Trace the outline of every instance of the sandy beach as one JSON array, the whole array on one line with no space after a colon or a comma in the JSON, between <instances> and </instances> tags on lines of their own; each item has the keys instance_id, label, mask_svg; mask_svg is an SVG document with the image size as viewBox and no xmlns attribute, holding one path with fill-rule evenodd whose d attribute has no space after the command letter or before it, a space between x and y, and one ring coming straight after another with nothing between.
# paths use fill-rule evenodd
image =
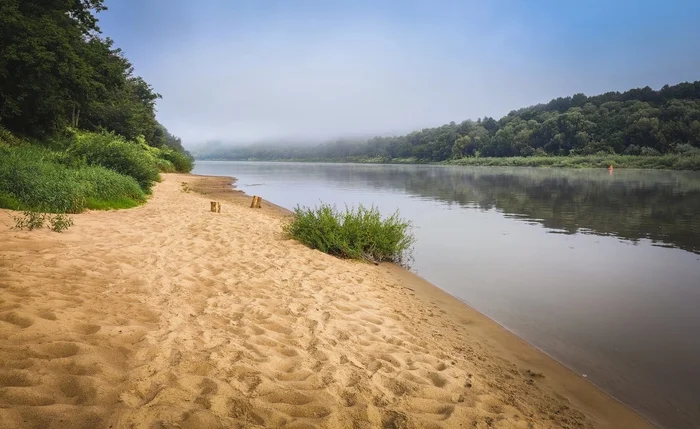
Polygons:
<instances>
[{"instance_id":1,"label":"sandy beach","mask_svg":"<svg viewBox=\"0 0 700 429\"><path fill-rule=\"evenodd\" d=\"M88 212L72 216L76 224L66 232L11 230L15 213L0 209L0 428L244 428L248 427L337 428L646 428L652 426L627 407L468 306L407 271L390 264L375 265L333 258L285 238L280 230L287 213L263 200L263 209L250 209L250 197L230 189L231 178L166 174L146 205L129 210ZM210 200L221 201L221 213L209 212ZM183 193L180 183L187 182L193 191Z\"/></svg>"}]
</instances>

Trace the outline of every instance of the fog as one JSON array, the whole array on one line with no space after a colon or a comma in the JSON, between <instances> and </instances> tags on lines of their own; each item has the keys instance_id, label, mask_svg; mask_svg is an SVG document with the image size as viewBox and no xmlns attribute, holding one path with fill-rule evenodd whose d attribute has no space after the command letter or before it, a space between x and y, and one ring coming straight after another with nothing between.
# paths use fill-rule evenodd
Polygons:
<instances>
[{"instance_id":1,"label":"fog","mask_svg":"<svg viewBox=\"0 0 700 429\"><path fill-rule=\"evenodd\" d=\"M512 110L578 92L591 94L694 79L692 59L680 56L661 44L640 44L629 38L640 31L662 31L664 26L614 33L616 27L589 27L610 12L602 1L596 10L581 4L580 10L551 9L546 13L520 5L495 2L411 2L390 7L361 2L354 6L326 3L300 2L293 7L280 2L246 3L209 2L197 6L188 2L160 3L160 7L128 1L108 3L110 10L104 14L103 28L134 61L135 69L163 96L158 105L158 118L190 148L208 141L243 144L265 141L316 141L330 138L401 134L422 128L486 116L499 117ZM597 36L576 33L567 28L566 13L587 17L576 23ZM132 20L128 33L124 21Z\"/></svg>"},{"instance_id":2,"label":"fog","mask_svg":"<svg viewBox=\"0 0 700 429\"><path fill-rule=\"evenodd\" d=\"M158 82L160 91L167 96L160 104L161 117L179 118L170 125L187 143L211 139L245 143L271 139L300 140L316 140L339 136L360 136L378 134L404 133L417 128L486 115L501 115L529 100L542 100L542 94L556 93L561 89L558 83L542 79L526 69L516 74L502 60L472 51L467 58L446 62L441 57L446 53L412 35L398 35L377 27L363 26L336 29L300 40L286 38L283 31L260 31L253 39L224 41L199 49L195 46L185 46L187 66L174 73L168 73ZM183 62L181 53L165 61L173 62L172 69Z\"/></svg>"}]
</instances>

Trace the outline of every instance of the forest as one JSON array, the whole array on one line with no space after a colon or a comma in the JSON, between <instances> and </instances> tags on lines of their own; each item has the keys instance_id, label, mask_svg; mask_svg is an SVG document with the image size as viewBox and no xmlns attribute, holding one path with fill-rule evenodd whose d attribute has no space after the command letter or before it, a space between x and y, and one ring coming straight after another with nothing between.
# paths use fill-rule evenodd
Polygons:
<instances>
[{"instance_id":1,"label":"forest","mask_svg":"<svg viewBox=\"0 0 700 429\"><path fill-rule=\"evenodd\" d=\"M57 212L78 212L86 208L115 208L132 206L143 202L161 172L190 171L194 160L183 147L180 138L173 135L156 119L156 103L161 97L149 83L135 74L133 65L111 39L102 36L96 16L106 10L103 0L3 0L0 4L0 207Z\"/></svg>"},{"instance_id":2,"label":"forest","mask_svg":"<svg viewBox=\"0 0 700 429\"><path fill-rule=\"evenodd\" d=\"M634 164L633 157L665 157L668 167L674 168L676 162L685 158L685 168L700 168L700 80L693 83L683 83L654 90L648 87L621 92L610 92L590 97L580 94L554 99L547 103L512 111L498 120L487 117L415 131L403 136L377 137L364 140L336 140L308 146L273 144L260 144L234 148L215 146L204 147L195 155L203 159L384 162L451 162L465 164L552 165L551 161L541 161L545 157L601 157L615 161ZM513 160L514 157L531 159L523 161ZM687 161L688 157L692 157L693 163Z\"/></svg>"}]
</instances>

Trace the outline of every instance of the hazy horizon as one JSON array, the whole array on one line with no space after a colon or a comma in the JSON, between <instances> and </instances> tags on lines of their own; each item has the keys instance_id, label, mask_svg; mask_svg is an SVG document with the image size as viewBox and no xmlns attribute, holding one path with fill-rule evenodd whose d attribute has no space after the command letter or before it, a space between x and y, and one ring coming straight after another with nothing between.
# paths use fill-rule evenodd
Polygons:
<instances>
[{"instance_id":1,"label":"hazy horizon","mask_svg":"<svg viewBox=\"0 0 700 429\"><path fill-rule=\"evenodd\" d=\"M657 89L663 85L697 80L700 63L699 28L694 24L700 5L684 0L671 5L656 1L622 1L611 4L598 0L579 4L560 4L546 1L523 3L511 1L375 2L364 1L345 3L300 1L292 5L279 1L208 2L204 4L157 0L147 2L107 0L108 10L99 14L103 35L114 39L134 64L135 72L145 78L164 98L158 102L158 119L190 149L208 141L247 143L278 140L317 141L345 136L399 135L418 129L487 116L499 118L510 111L580 92L590 95L647 86Z\"/></svg>"}]
</instances>

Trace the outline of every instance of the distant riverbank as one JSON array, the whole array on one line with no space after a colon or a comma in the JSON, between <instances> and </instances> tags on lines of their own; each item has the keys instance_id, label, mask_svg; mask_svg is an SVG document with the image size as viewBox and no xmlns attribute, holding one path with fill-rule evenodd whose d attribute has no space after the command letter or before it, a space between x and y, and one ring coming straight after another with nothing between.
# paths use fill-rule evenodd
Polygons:
<instances>
[{"instance_id":1,"label":"distant riverbank","mask_svg":"<svg viewBox=\"0 0 700 429\"><path fill-rule=\"evenodd\" d=\"M431 162L413 158L354 157L330 158L293 158L285 159L281 158L271 159L254 158L240 159L228 159L224 157L212 158L205 157L198 160L225 161L242 161L291 162L334 163L390 164L422 164L445 165L486 166L537 167L568 168L607 168L611 165L616 168L679 170L700 171L700 155L694 153L690 154L674 154L653 156L623 155L610 154L569 156L500 157L467 157L441 162Z\"/></svg>"}]
</instances>

